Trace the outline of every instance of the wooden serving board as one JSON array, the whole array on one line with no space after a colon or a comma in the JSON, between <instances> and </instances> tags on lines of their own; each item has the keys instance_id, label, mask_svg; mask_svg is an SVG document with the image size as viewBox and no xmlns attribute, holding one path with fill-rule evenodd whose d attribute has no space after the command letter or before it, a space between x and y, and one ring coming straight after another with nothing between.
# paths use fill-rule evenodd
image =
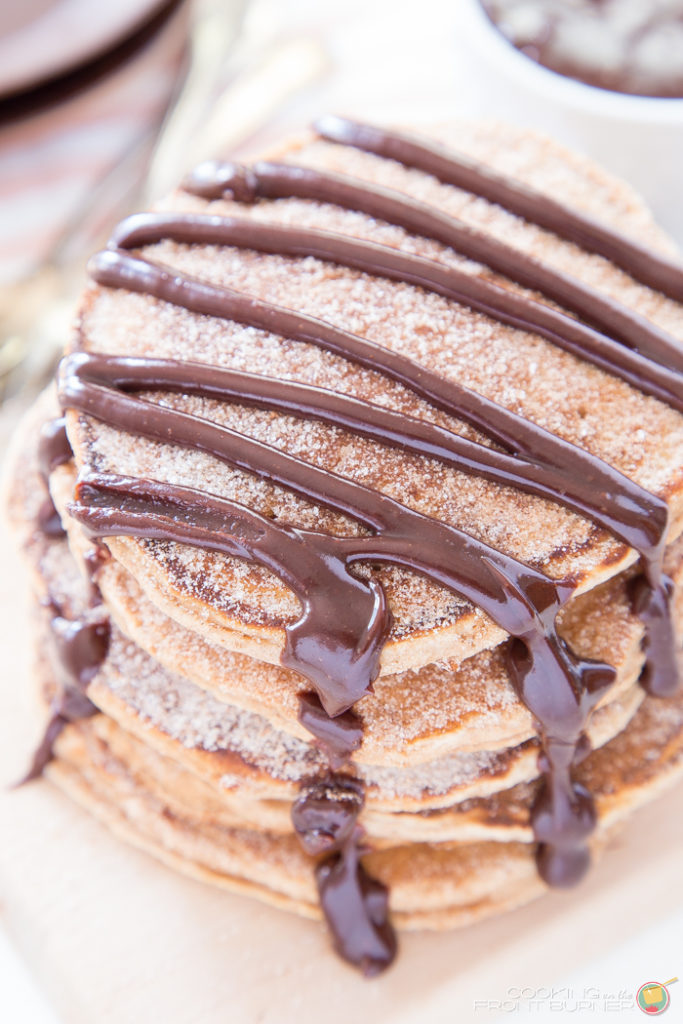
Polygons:
<instances>
[{"instance_id":1,"label":"wooden serving board","mask_svg":"<svg viewBox=\"0 0 683 1024\"><path fill-rule=\"evenodd\" d=\"M683 847L683 785L640 812L579 891L551 895L533 905L459 933L404 935L398 964L379 980L365 981L331 955L322 926L177 876L145 855L123 845L45 781L8 792L7 785L23 772L39 731L30 685L30 639L25 620L23 571L8 535L0 536L0 640L2 647L0 710L0 920L60 1019L68 1024L297 1024L367 1021L396 1024L495 1020L498 1014L475 1008L475 1001L504 999L510 986L546 986L593 963L615 947L683 908L680 864ZM626 988L638 979L624 977Z\"/></svg>"}]
</instances>

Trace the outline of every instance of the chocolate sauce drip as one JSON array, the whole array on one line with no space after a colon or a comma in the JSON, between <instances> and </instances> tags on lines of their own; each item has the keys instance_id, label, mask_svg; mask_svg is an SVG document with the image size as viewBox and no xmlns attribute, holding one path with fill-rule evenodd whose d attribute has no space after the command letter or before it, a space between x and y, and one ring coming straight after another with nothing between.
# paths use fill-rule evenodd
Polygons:
<instances>
[{"instance_id":1,"label":"chocolate sauce drip","mask_svg":"<svg viewBox=\"0 0 683 1024\"><path fill-rule=\"evenodd\" d=\"M285 539L287 532L304 537L313 562L305 571L321 572L326 559L338 559L341 564L334 569L365 588L374 586L349 576L345 569L359 561L383 561L422 573L481 606L504 629L516 636L538 628L552 628L555 614L573 592L573 584L556 581L450 525L428 517L385 495L217 424L116 390L116 366L98 365L96 373L86 354L63 361L59 385L60 398L66 405L127 432L206 452L223 461L277 484L297 494L357 520L375 533L371 536L337 537L277 525L258 516L258 529L237 545L239 555L258 561L277 572L300 596L308 581L302 568L297 570L301 544L297 544L296 556L288 566ZM120 483L117 495L130 502L118 513L119 526L123 525L122 511L160 511L176 497L187 514L203 516L210 527L198 541L209 548L212 538L211 527L225 531L220 516L246 516L243 506L199 492L148 481ZM81 506L105 492L112 477L95 476L83 481L77 490ZM191 521L189 535L179 520L160 529L176 533L170 539L193 543L191 530L204 524ZM106 514L99 519L110 535L117 522ZM338 618L353 612L336 603L332 612ZM368 623L377 617L376 602L372 602ZM117 486L108 489L115 496Z\"/></svg>"},{"instance_id":2,"label":"chocolate sauce drip","mask_svg":"<svg viewBox=\"0 0 683 1024\"><path fill-rule=\"evenodd\" d=\"M51 496L47 495L40 507L37 514L35 522L40 532L46 537L52 539L59 539L64 537L66 533L62 523L61 518L52 500Z\"/></svg>"},{"instance_id":3,"label":"chocolate sauce drip","mask_svg":"<svg viewBox=\"0 0 683 1024\"><path fill-rule=\"evenodd\" d=\"M338 770L346 763L361 744L363 732L362 721L357 714L349 710L333 718L327 714L316 694L308 693L300 696L298 720L316 739L326 755L333 770Z\"/></svg>"},{"instance_id":4,"label":"chocolate sauce drip","mask_svg":"<svg viewBox=\"0 0 683 1024\"><path fill-rule=\"evenodd\" d=\"M585 727L595 706L615 680L616 673L610 666L577 658L558 637L545 643L536 636L529 636L524 643L515 638L506 649L506 662L514 686L520 698L540 725L543 754L542 767L544 776L540 792L532 808L531 821L537 843L537 866L542 878L551 886L567 887L577 884L590 863L586 840L594 829L596 821L594 802L589 792L572 780L572 769L582 755L585 747ZM548 685L548 680L557 675L554 662L559 659L564 667L570 665L569 686Z\"/></svg>"},{"instance_id":5,"label":"chocolate sauce drip","mask_svg":"<svg viewBox=\"0 0 683 1024\"><path fill-rule=\"evenodd\" d=\"M50 710L50 716L40 741L34 752L28 771L14 786L17 788L42 776L45 768L54 757L54 744L68 722L67 718L61 714L59 708L53 704Z\"/></svg>"},{"instance_id":6,"label":"chocolate sauce drip","mask_svg":"<svg viewBox=\"0 0 683 1024\"><path fill-rule=\"evenodd\" d=\"M18 785L23 784L39 777L54 755L54 744L66 725L95 715L100 710L89 700L85 692L107 655L110 637L110 627L108 621L89 622L79 618L71 620L64 617L58 604L49 599L47 607L50 612L50 653L54 665L58 688L57 693L51 703L49 717L41 740L35 752L30 768Z\"/></svg>"},{"instance_id":7,"label":"chocolate sauce drip","mask_svg":"<svg viewBox=\"0 0 683 1024\"><path fill-rule=\"evenodd\" d=\"M18 787L39 778L47 765L54 758L54 744L67 724L93 716L99 711L88 699L85 695L73 690L69 691L64 690L51 704L49 718L41 739L34 753L29 769L16 785Z\"/></svg>"},{"instance_id":8,"label":"chocolate sauce drip","mask_svg":"<svg viewBox=\"0 0 683 1024\"><path fill-rule=\"evenodd\" d=\"M673 605L675 585L670 577L663 575L658 587L652 588L644 577L640 576L632 581L632 605L635 612L641 619L645 628L644 647L647 659L640 681L647 692L656 697L672 697L678 692L680 669L678 651L680 646L676 638L673 616Z\"/></svg>"},{"instance_id":9,"label":"chocolate sauce drip","mask_svg":"<svg viewBox=\"0 0 683 1024\"><path fill-rule=\"evenodd\" d=\"M361 862L363 832L356 822L364 800L362 783L344 776L327 775L304 786L292 809L292 822L306 853L325 856L314 869L321 906L331 933L334 946L341 957L360 969L367 976L373 976L386 969L396 957L397 939L388 917L388 891L383 884L370 877Z\"/></svg>"},{"instance_id":10,"label":"chocolate sauce drip","mask_svg":"<svg viewBox=\"0 0 683 1024\"><path fill-rule=\"evenodd\" d=\"M547 195L481 164L470 158L410 134L393 131L331 115L318 120L313 127L321 137L393 160L432 175L441 181L482 197L533 223L546 229L590 252L598 254L620 267L636 280L683 303L683 266L679 261L665 257L646 248L633 239L603 225L586 214L568 207Z\"/></svg>"},{"instance_id":11,"label":"chocolate sauce drip","mask_svg":"<svg viewBox=\"0 0 683 1024\"><path fill-rule=\"evenodd\" d=\"M68 462L73 456L72 448L67 435L65 417L61 416L47 421L40 430L38 453L38 461L39 469L43 478L47 480L52 471L59 466Z\"/></svg>"},{"instance_id":12,"label":"chocolate sauce drip","mask_svg":"<svg viewBox=\"0 0 683 1024\"><path fill-rule=\"evenodd\" d=\"M248 176L241 165L213 162L200 165L183 186L204 198L236 197L233 187L242 194L249 185L252 199L303 198L355 210L441 243L524 286L540 292L576 314L592 326L656 363L683 373L683 349L677 340L633 311L580 281L533 258L433 207L398 192L346 176L288 164L258 162L248 168Z\"/></svg>"},{"instance_id":13,"label":"chocolate sauce drip","mask_svg":"<svg viewBox=\"0 0 683 1024\"><path fill-rule=\"evenodd\" d=\"M59 385L62 404L124 431L202 451L358 521L368 533L360 537L335 537L272 521L234 502L192 489L102 474L79 481L71 512L94 537L124 535L173 541L222 552L268 567L300 598L302 615L287 631L283 663L309 679L319 697L302 700L301 719L324 744L341 743L340 759L354 750L358 734L325 715L342 716L371 686L392 620L380 585L352 575L356 562L384 562L417 572L475 603L512 636L506 656L517 692L540 724L543 782L532 815L539 869L550 885L574 884L589 863L587 840L596 822L592 797L573 781L572 768L588 750L585 729L591 712L616 675L611 666L578 658L555 633L555 617L573 589L402 503L224 427L132 394L146 389L188 392L318 419L560 502L588 516L641 553L645 571L634 596L648 627L647 650L653 687L663 689L658 667L665 664L670 583L660 570L667 525L666 505L599 460L507 410L403 357L316 319L190 277L120 251L97 256L90 267L100 284L146 293L198 313L235 320L322 348L393 378L436 407L472 424L505 450L493 451L428 423L321 389L169 360L137 360L79 354L64 361ZM204 164L188 186L208 198L230 194L239 201L295 195L357 209L453 247L518 282L541 291L583 317L589 327L564 314L433 261L330 233L194 215L148 215L125 222L115 235L116 244L134 248L169 236L181 242L236 245L292 255L312 255L431 289L524 329L531 329L683 410L680 385L683 354L671 337L610 299L433 209L392 191L310 169L260 163L251 168ZM303 789L292 816L298 833L312 851L325 855L315 872L323 908L340 955L371 973L384 968L395 953L395 938L387 920L387 890L365 873L356 818L361 804L330 774Z\"/></svg>"},{"instance_id":14,"label":"chocolate sauce drip","mask_svg":"<svg viewBox=\"0 0 683 1024\"><path fill-rule=\"evenodd\" d=\"M385 970L394 960L397 952L397 939L388 916L388 891L386 886L369 875L360 860L361 852L357 843L351 842L339 852L322 861L315 869L315 874L321 906L331 932L334 948L342 958L359 968L366 977L375 976Z\"/></svg>"},{"instance_id":15,"label":"chocolate sauce drip","mask_svg":"<svg viewBox=\"0 0 683 1024\"><path fill-rule=\"evenodd\" d=\"M94 545L84 554L83 561L87 576L89 595L88 593L90 607L93 607L103 602L102 594L98 584L98 578L103 567L111 558L110 552L102 542L96 541Z\"/></svg>"},{"instance_id":16,"label":"chocolate sauce drip","mask_svg":"<svg viewBox=\"0 0 683 1024\"><path fill-rule=\"evenodd\" d=\"M70 620L56 614L51 621L53 647L59 667L65 678L67 685L84 691L96 674L106 657L110 639L110 625L107 620L91 622L80 619Z\"/></svg>"},{"instance_id":17,"label":"chocolate sauce drip","mask_svg":"<svg viewBox=\"0 0 683 1024\"><path fill-rule=\"evenodd\" d=\"M316 856L340 851L352 838L356 830L356 822L364 802L363 785L357 780L344 775L336 776L329 773L321 778L312 780L304 784L291 812L292 821L297 835L307 853Z\"/></svg>"},{"instance_id":18,"label":"chocolate sauce drip","mask_svg":"<svg viewBox=\"0 0 683 1024\"><path fill-rule=\"evenodd\" d=\"M311 256L372 274L418 286L476 310L515 328L536 333L558 346L610 373L618 376L632 386L683 411L682 375L668 366L661 366L562 312L494 284L483 278L429 259L378 244L316 229L276 225L235 218L195 214L155 214L132 215L114 232L113 243L125 248L135 248L168 238L187 244L198 243L227 245L290 256ZM130 273L130 265L109 252L95 258L91 266L93 276L102 283L114 282L125 274L139 284L141 272Z\"/></svg>"},{"instance_id":19,"label":"chocolate sauce drip","mask_svg":"<svg viewBox=\"0 0 683 1024\"><path fill-rule=\"evenodd\" d=\"M38 451L38 467L48 492L38 512L36 524L44 536L53 539L64 537L65 533L59 514L49 493L49 476L54 469L71 460L73 453L66 432L65 417L59 417L46 422L41 428Z\"/></svg>"}]
</instances>

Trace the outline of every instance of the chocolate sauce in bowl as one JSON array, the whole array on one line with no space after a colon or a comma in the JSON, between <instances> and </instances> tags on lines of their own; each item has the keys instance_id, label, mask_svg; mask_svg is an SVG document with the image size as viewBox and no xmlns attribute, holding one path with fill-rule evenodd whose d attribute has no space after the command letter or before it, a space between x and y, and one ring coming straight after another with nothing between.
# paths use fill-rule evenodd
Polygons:
<instances>
[{"instance_id":1,"label":"chocolate sauce in bowl","mask_svg":"<svg viewBox=\"0 0 683 1024\"><path fill-rule=\"evenodd\" d=\"M329 754L333 771L305 787L293 810L293 824L305 847L323 858L315 871L322 905L336 947L345 958L370 974L386 967L396 951L384 887L369 877L361 864L362 834L355 822L361 804L349 795L348 760L361 741L360 720L351 707L370 690L392 622L383 587L374 579L353 574L358 563L395 565L419 574L479 606L512 637L506 648L510 674L518 694L537 720L542 744L542 783L532 814L539 870L549 885L573 885L586 871L596 814L591 795L573 779L573 768L589 749L585 731L591 712L616 676L610 665L579 658L556 633L555 616L575 591L572 581L558 581L451 526L379 492L206 419L159 404L145 392L177 392L208 397L321 421L472 474L548 498L589 518L640 554L642 573L634 584L634 606L646 626L644 685L662 696L677 686L670 609L673 586L661 569L668 524L667 504L596 457L512 412L406 358L324 321L200 280L128 251L168 238L187 244L228 245L295 256L313 256L432 290L560 345L683 411L683 349L678 341L615 301L411 197L353 179L286 164L259 163L250 168L221 164L202 165L185 186L209 198L229 195L238 202L297 196L357 209L453 247L566 307L573 316L456 269L384 246L326 232L211 215L144 214L122 223L109 249L91 261L92 276L101 286L141 292L197 313L258 327L295 342L311 343L398 382L432 405L472 424L502 449L491 449L426 421L326 389L189 361L75 353L62 362L58 391L63 406L128 433L198 450L364 525L362 537L333 536L264 517L236 501L155 480L91 472L80 479L70 511L92 537L127 536L165 540L229 554L272 570L300 598L301 617L287 628L282 663L300 674L315 691L301 698L300 719ZM321 132L452 180L451 158L442 149L350 122L323 121ZM574 241L583 233L596 252L621 251L623 239L606 229L539 203L539 221ZM673 262L643 260L643 250L625 245L620 265L670 294L683 295L683 273ZM515 184L499 176L493 181L468 164L468 187L527 215L530 208L516 208Z\"/></svg>"},{"instance_id":2,"label":"chocolate sauce in bowl","mask_svg":"<svg viewBox=\"0 0 683 1024\"><path fill-rule=\"evenodd\" d=\"M529 58L559 74L610 91L660 98L683 98L683 0L481 0L484 11L503 36Z\"/></svg>"}]
</instances>

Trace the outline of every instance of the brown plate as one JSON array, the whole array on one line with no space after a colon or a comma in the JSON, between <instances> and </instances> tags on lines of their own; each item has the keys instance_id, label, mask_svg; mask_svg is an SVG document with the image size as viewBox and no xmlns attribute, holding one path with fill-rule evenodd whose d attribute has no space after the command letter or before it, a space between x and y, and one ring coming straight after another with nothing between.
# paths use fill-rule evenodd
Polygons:
<instances>
[{"instance_id":1,"label":"brown plate","mask_svg":"<svg viewBox=\"0 0 683 1024\"><path fill-rule=\"evenodd\" d=\"M116 4L93 4L91 0L23 0L22 4L3 4L0 10L0 99L38 86L102 56L136 32L165 7L169 6L169 0L117 0Z\"/></svg>"}]
</instances>

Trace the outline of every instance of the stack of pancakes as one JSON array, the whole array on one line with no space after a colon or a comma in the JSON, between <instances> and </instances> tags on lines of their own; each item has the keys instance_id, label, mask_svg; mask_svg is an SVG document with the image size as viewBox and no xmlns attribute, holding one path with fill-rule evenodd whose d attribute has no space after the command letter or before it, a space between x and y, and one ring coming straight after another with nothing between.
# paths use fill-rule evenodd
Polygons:
<instances>
[{"instance_id":1,"label":"stack of pancakes","mask_svg":"<svg viewBox=\"0 0 683 1024\"><path fill-rule=\"evenodd\" d=\"M358 536L365 529L357 521L198 450L138 436L72 410L65 421L74 459L50 459L38 442L41 425L60 413L52 392L32 411L17 441L9 507L34 573L41 693L62 714L47 775L118 834L181 871L310 916L319 916L313 860L296 838L290 810L304 788L328 773L328 755L301 723L301 697L312 685L280 662L288 628L301 615L298 599L272 571L245 559L163 539L110 536L96 542L69 512L77 478L106 474L162 481L236 501L276 523L339 536ZM381 584L393 618L372 690L355 703L359 745L335 771L363 781L364 867L388 888L392 921L401 929L460 926L543 893L529 817L540 778L538 725L517 696L506 666L507 633L468 600L409 570L374 562L353 570ZM146 399L219 423L433 516L575 589L558 617L559 632L576 654L612 665L617 675L587 724L591 750L574 773L596 798L598 821L590 847L599 852L614 825L683 772L683 695L664 700L647 695L638 681L644 662L642 623L633 609L630 582L639 571L636 551L563 506L304 416L151 388ZM683 417L671 407L545 340L418 287L315 259L164 240L144 248L143 255L194 278L229 287L327 321L457 381L601 458L668 503L670 518L664 569L677 581L683 569ZM72 351L179 359L312 384L406 413L490 445L474 430L385 376L309 344L187 309L132 290L91 284L84 297ZM389 159L307 135L280 149L277 159L343 173L399 191L473 225L623 303L676 338L683 338L683 306L634 280L621 269L486 200ZM544 140L508 128L460 124L433 137L669 256L674 250L632 192L590 164ZM353 210L305 199L282 198L246 205L228 196L210 201L179 189L159 209L251 218L267 223L315 227L401 249L530 294L446 246ZM98 712L70 716L59 701L69 669L63 654L70 621L88 627L102 656L79 661L82 687ZM66 535L45 515L46 478ZM677 599L674 616L680 639L683 604Z\"/></svg>"}]
</instances>

